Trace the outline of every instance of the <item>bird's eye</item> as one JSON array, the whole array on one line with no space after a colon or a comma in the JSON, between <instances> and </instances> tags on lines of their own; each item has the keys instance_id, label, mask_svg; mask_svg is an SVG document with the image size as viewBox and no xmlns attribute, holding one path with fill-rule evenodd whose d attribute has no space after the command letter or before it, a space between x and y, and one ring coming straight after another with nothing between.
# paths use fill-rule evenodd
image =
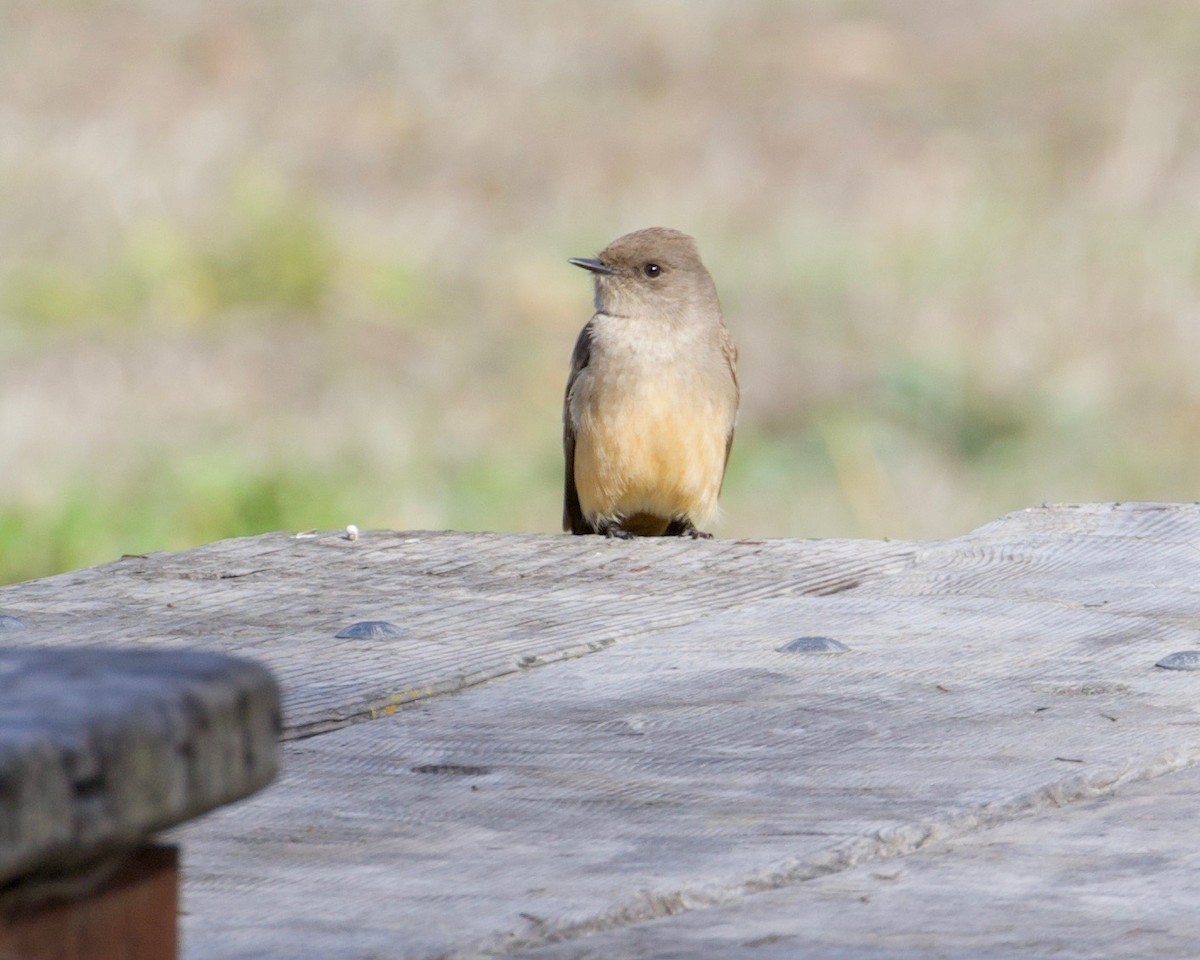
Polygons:
<instances>
[{"instance_id":1,"label":"bird's eye","mask_svg":"<svg viewBox=\"0 0 1200 960\"><path fill-rule=\"evenodd\" d=\"M650 278L656 278L661 272L661 267L657 263L649 262L643 266L643 271L646 276Z\"/></svg>"}]
</instances>

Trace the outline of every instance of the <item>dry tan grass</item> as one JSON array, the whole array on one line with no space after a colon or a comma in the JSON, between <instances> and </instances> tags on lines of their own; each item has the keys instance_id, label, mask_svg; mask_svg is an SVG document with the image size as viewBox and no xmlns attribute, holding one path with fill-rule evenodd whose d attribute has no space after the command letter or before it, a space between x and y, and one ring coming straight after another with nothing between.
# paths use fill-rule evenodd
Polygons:
<instances>
[{"instance_id":1,"label":"dry tan grass","mask_svg":"<svg viewBox=\"0 0 1200 960\"><path fill-rule=\"evenodd\" d=\"M640 225L674 225L698 236L742 350L745 399L718 535L949 535L1031 502L1072 499L1196 499L1200 481L1200 297L1200 7L1182 2L664 3L599 5L275 2L42 4L17 0L0 8L0 519L0 577L26 576L131 551L172 546L275 526L335 525L556 530L559 510L558 414L567 355L591 301L586 279L564 263Z\"/></svg>"}]
</instances>

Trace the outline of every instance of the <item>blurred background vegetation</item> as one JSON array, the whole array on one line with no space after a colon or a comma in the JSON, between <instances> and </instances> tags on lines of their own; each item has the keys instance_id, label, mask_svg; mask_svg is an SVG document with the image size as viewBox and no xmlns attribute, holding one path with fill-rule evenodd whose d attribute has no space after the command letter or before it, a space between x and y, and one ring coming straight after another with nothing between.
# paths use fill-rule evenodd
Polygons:
<instances>
[{"instance_id":1,"label":"blurred background vegetation","mask_svg":"<svg viewBox=\"0 0 1200 960\"><path fill-rule=\"evenodd\" d=\"M330 0L1 0L0 5L0 583L132 554L270 530L338 526L557 531L560 513L560 403L570 346L590 311L589 278L565 264L642 225L676 226L697 236L741 348L744 401L717 536L939 537L963 532L1003 512L1047 500L1198 499L1200 468L1200 4L1087 0L631 2L334 3Z\"/></svg>"}]
</instances>

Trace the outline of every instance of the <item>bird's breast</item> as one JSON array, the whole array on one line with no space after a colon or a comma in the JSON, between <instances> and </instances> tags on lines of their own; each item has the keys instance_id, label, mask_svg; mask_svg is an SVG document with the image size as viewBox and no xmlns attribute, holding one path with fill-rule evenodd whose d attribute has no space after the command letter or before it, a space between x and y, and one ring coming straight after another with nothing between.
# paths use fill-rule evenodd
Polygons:
<instances>
[{"instance_id":1,"label":"bird's breast","mask_svg":"<svg viewBox=\"0 0 1200 960\"><path fill-rule=\"evenodd\" d=\"M640 330L635 338L618 329L603 331L593 342L591 363L577 381L571 401L571 415L576 432L575 477L582 510L589 517L643 513L666 518L686 516L702 526L714 512L724 470L726 445L736 414L736 386L715 342L709 345L692 338L660 336Z\"/></svg>"}]
</instances>

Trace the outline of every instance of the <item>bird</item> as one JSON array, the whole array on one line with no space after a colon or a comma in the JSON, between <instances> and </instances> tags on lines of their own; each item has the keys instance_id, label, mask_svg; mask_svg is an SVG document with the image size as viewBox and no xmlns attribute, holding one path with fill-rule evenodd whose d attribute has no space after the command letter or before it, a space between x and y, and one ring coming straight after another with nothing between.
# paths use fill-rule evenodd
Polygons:
<instances>
[{"instance_id":1,"label":"bird","mask_svg":"<svg viewBox=\"0 0 1200 960\"><path fill-rule=\"evenodd\" d=\"M593 274L595 313L579 334L573 352L563 405L563 442L565 462L563 529L577 535L596 534L624 540L639 536L678 536L712 539L703 529L715 515L735 430L740 393L737 371L737 350L723 318L716 288L692 237L675 229L651 227L620 236L593 258L570 258L568 262Z\"/></svg>"}]
</instances>

